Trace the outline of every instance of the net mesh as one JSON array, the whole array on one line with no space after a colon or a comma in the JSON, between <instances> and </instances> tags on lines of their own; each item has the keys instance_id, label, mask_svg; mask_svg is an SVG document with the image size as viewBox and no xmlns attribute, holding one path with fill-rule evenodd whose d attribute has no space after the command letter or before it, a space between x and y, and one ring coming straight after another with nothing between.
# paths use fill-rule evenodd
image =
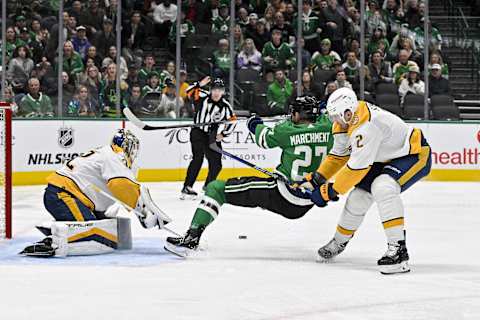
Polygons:
<instances>
[{"instance_id":1,"label":"net mesh","mask_svg":"<svg viewBox=\"0 0 480 320\"><path fill-rule=\"evenodd\" d=\"M0 108L0 238L6 237L6 112L4 108Z\"/></svg>"}]
</instances>

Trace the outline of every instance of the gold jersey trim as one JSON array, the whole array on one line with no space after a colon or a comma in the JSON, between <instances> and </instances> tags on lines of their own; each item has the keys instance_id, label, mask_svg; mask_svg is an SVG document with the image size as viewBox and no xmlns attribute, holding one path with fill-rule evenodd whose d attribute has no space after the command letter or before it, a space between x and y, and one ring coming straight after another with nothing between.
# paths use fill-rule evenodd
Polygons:
<instances>
[{"instance_id":1,"label":"gold jersey trim","mask_svg":"<svg viewBox=\"0 0 480 320\"><path fill-rule=\"evenodd\" d=\"M112 193L115 197L128 205L133 208L135 208L140 194L140 185L137 183L126 177L115 177L108 180L107 186Z\"/></svg>"},{"instance_id":2,"label":"gold jersey trim","mask_svg":"<svg viewBox=\"0 0 480 320\"><path fill-rule=\"evenodd\" d=\"M360 101L357 103L359 103L358 107L354 114L348 129L348 136L351 136L353 132L354 131L361 126L367 122L371 121L371 113L367 105L364 101Z\"/></svg>"},{"instance_id":3,"label":"gold jersey trim","mask_svg":"<svg viewBox=\"0 0 480 320\"><path fill-rule=\"evenodd\" d=\"M57 187L65 190L71 193L92 211L95 211L95 205L93 201L86 195L82 192L80 188L74 180L66 176L60 174L55 172L46 178L47 182L48 183Z\"/></svg>"}]
</instances>

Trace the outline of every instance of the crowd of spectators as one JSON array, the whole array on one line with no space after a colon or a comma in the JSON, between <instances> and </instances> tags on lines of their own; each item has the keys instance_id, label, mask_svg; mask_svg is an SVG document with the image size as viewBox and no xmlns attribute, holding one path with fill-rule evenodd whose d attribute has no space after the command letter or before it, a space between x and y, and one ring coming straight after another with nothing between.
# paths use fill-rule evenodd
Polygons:
<instances>
[{"instance_id":1,"label":"crowd of spectators","mask_svg":"<svg viewBox=\"0 0 480 320\"><path fill-rule=\"evenodd\" d=\"M210 67L208 74L228 80L232 60L236 70L251 69L258 73L259 81L264 82L268 109L274 113L284 113L289 100L296 95L296 84L300 80L301 94L309 93L325 100L334 90L346 86L360 93L360 76L364 73L365 93L374 97L379 83L395 84L402 99L407 94L424 94L423 70L424 4L419 0L366 0L365 18L360 17L359 0L304 0L302 8L296 8L296 1L280 0L235 0L236 16L230 17L230 0L183 0L180 35L185 46L188 39L202 33L214 40L203 45L212 47L210 53L205 59ZM189 77L198 78L204 75L193 75L197 57L182 64L180 72L180 112L176 112L176 65L172 60L158 67L156 60L155 48L147 39L156 39L155 43L175 55L177 5L170 0L122 1L122 16L117 15L117 0L64 1L63 26L58 25L58 2L43 0L8 0L7 5L8 27L6 32L7 82L5 86L7 97L16 107L16 117L58 116L58 47L63 51L62 79L63 91L61 115L79 117L118 117L116 106L129 106L141 116L160 117L190 117L193 111L186 92ZM430 43L429 72L430 93L441 94L450 92L448 80L449 68L442 54L442 37L438 29L429 24ZM120 66L116 65L117 19L122 19ZM360 46L360 24L365 23L366 39L365 61L361 61ZM297 22L301 14L302 38L297 41ZM231 19L234 19L234 42L230 44ZM120 98L116 93L117 71L120 75ZM65 40L60 47L58 41L58 32L63 32ZM302 77L297 79L297 63L302 65ZM235 57L230 56L230 45L234 47ZM301 56L297 56L297 43L300 43Z\"/></svg>"}]
</instances>

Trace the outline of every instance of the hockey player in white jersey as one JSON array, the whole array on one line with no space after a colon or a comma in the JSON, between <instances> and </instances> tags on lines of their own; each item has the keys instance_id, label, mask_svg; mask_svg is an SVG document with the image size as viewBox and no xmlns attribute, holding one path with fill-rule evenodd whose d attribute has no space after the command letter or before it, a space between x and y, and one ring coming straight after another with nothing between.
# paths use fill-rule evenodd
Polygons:
<instances>
[{"instance_id":1,"label":"hockey player in white jersey","mask_svg":"<svg viewBox=\"0 0 480 320\"><path fill-rule=\"evenodd\" d=\"M309 180L315 188L312 194L312 201L319 206L325 206L329 200L337 200L339 195L345 194L353 188L349 194L335 232L334 238L327 244L319 249L318 253L321 260L329 260L341 253L360 225L372 204L376 201L388 244L387 252L377 262L382 273L386 274L406 272L410 271L408 264L409 258L405 241L404 210L400 194L429 173L431 166L431 150L420 129L412 128L395 115L363 101L358 101L354 92L347 88L341 88L332 93L327 102L327 112L334 125L332 129L334 136L334 146L317 171L310 175ZM335 182L322 182L335 176Z\"/></svg>"},{"instance_id":2,"label":"hockey player in white jersey","mask_svg":"<svg viewBox=\"0 0 480 320\"><path fill-rule=\"evenodd\" d=\"M117 248L120 236L117 232L117 215L119 206L114 206L116 199L134 210L141 223L145 228L160 227L171 221L153 202L146 187L139 184L136 180L133 166L139 150L139 141L135 135L128 130L118 129L114 135L110 144L88 152L68 162L61 168L47 178L48 183L44 195L44 205L48 212L55 218L55 222L49 227L38 228L48 236L43 240L25 248L20 254L31 256L56 256L96 254L110 252Z\"/></svg>"}]
</instances>

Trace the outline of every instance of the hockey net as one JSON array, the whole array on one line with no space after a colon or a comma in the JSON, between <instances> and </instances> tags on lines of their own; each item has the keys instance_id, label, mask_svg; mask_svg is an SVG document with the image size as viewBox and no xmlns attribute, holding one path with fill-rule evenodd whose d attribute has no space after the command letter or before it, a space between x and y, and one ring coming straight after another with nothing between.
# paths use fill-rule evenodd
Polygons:
<instances>
[{"instance_id":1,"label":"hockey net","mask_svg":"<svg viewBox=\"0 0 480 320\"><path fill-rule=\"evenodd\" d=\"M11 161L11 143L12 139L11 122L11 110L9 104L0 102L0 181L0 238L11 238L11 185L12 181L11 176L12 172Z\"/></svg>"}]
</instances>

